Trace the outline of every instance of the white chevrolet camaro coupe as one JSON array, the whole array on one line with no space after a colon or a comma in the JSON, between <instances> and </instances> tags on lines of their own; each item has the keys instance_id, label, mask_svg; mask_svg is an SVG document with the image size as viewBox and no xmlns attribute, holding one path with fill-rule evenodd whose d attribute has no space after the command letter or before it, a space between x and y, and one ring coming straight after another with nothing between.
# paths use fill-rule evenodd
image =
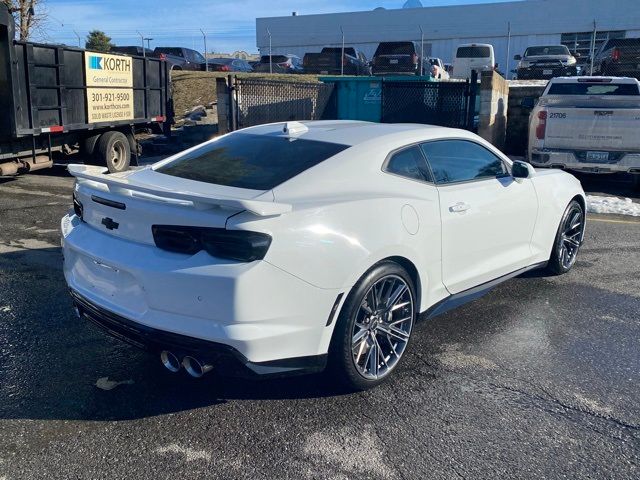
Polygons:
<instances>
[{"instance_id":1,"label":"white chevrolet camaro coupe","mask_svg":"<svg viewBox=\"0 0 640 480\"><path fill-rule=\"evenodd\" d=\"M477 297L499 283L533 268L546 267L552 275L571 270L583 239L585 224L585 196L577 179L556 169L539 171L524 162L512 161L484 140L467 131L420 125L383 124L349 121L315 121L261 125L222 136L140 170L109 174L100 166L69 165L76 179L73 210L61 220L65 273L78 314L118 338L158 354L166 368L198 377L213 369L224 375L265 376L315 372L328 368L332 378L356 389L370 388L387 378L406 353L419 314L428 319Z\"/></svg>"}]
</instances>

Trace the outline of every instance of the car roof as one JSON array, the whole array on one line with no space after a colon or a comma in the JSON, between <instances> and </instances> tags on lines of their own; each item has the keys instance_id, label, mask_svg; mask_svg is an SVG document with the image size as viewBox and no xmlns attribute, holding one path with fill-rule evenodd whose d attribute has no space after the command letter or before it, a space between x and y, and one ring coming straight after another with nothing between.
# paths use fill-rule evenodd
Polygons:
<instances>
[{"instance_id":1,"label":"car roof","mask_svg":"<svg viewBox=\"0 0 640 480\"><path fill-rule=\"evenodd\" d=\"M290 135L296 138L334 143L345 145L354 146L374 140L388 140L390 145L397 142L408 144L412 142L440 138L462 137L475 138L469 131L431 125L417 124L385 124L361 121L341 120L326 120L324 121L310 121L292 122L298 125L303 124L308 130L301 133ZM246 128L238 132L263 135L284 135L283 130L286 122L281 122Z\"/></svg>"},{"instance_id":2,"label":"car roof","mask_svg":"<svg viewBox=\"0 0 640 480\"><path fill-rule=\"evenodd\" d=\"M610 80L610 83L625 84L636 84L640 83L637 79L628 77L599 76L582 76L580 77L556 77L550 80L551 83L572 83L570 84L579 83L604 83L605 80Z\"/></svg>"}]
</instances>

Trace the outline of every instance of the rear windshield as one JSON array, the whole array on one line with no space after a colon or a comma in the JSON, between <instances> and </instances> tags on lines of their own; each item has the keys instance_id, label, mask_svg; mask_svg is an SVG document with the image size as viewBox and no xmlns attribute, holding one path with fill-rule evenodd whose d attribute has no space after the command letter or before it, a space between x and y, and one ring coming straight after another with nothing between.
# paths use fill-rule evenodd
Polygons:
<instances>
[{"instance_id":1,"label":"rear windshield","mask_svg":"<svg viewBox=\"0 0 640 480\"><path fill-rule=\"evenodd\" d=\"M157 169L160 173L212 184L258 190L269 190L346 149L347 145L278 136L260 135L241 133L234 133L202 147Z\"/></svg>"},{"instance_id":2,"label":"rear windshield","mask_svg":"<svg viewBox=\"0 0 640 480\"><path fill-rule=\"evenodd\" d=\"M458 47L456 57L459 58L489 58L491 55L491 51L489 47L483 46L467 46L463 47Z\"/></svg>"},{"instance_id":3,"label":"rear windshield","mask_svg":"<svg viewBox=\"0 0 640 480\"><path fill-rule=\"evenodd\" d=\"M274 55L271 57L273 63L284 63L288 61L288 57L284 55ZM268 64L271 58L267 55L261 57L260 62Z\"/></svg>"},{"instance_id":4,"label":"rear windshield","mask_svg":"<svg viewBox=\"0 0 640 480\"><path fill-rule=\"evenodd\" d=\"M374 55L412 55L416 52L414 44L411 42L383 42L385 43L380 43Z\"/></svg>"},{"instance_id":5,"label":"rear windshield","mask_svg":"<svg viewBox=\"0 0 640 480\"><path fill-rule=\"evenodd\" d=\"M327 47L323 48L321 53L325 53L340 54L342 53L342 48L340 47L335 48L333 47ZM345 47L344 52L347 55L354 56L355 58L356 54L355 49L352 47Z\"/></svg>"},{"instance_id":6,"label":"rear windshield","mask_svg":"<svg viewBox=\"0 0 640 480\"><path fill-rule=\"evenodd\" d=\"M628 46L629 47L640 47L640 38L627 38L625 39L612 39L608 41L604 47L606 49L617 47L619 48Z\"/></svg>"},{"instance_id":7,"label":"rear windshield","mask_svg":"<svg viewBox=\"0 0 640 480\"><path fill-rule=\"evenodd\" d=\"M530 47L526 49L524 56L533 56L556 55L569 55L570 53L566 46L538 46L536 47Z\"/></svg>"},{"instance_id":8,"label":"rear windshield","mask_svg":"<svg viewBox=\"0 0 640 480\"><path fill-rule=\"evenodd\" d=\"M576 83L555 83L550 86L548 95L598 95L621 96L636 96L640 95L640 91L637 85L629 84Z\"/></svg>"},{"instance_id":9,"label":"rear windshield","mask_svg":"<svg viewBox=\"0 0 640 480\"><path fill-rule=\"evenodd\" d=\"M157 53L162 53L176 56L183 57L183 51L181 48L165 47L158 47L154 50L156 54Z\"/></svg>"},{"instance_id":10,"label":"rear windshield","mask_svg":"<svg viewBox=\"0 0 640 480\"><path fill-rule=\"evenodd\" d=\"M231 58L211 58L213 59L209 59L209 63L225 65L228 65L232 63L235 59Z\"/></svg>"}]
</instances>

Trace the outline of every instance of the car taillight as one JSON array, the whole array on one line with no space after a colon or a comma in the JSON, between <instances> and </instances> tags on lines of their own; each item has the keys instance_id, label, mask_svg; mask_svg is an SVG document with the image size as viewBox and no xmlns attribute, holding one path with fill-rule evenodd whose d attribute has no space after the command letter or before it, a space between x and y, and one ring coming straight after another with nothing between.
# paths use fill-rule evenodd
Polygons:
<instances>
[{"instance_id":1,"label":"car taillight","mask_svg":"<svg viewBox=\"0 0 640 480\"><path fill-rule=\"evenodd\" d=\"M271 243L271 236L263 233L238 230L229 230L218 228L160 225L152 225L152 232L156 246L161 249L173 252L192 255L204 250L216 258L227 259L243 262L250 262L264 258Z\"/></svg>"},{"instance_id":2,"label":"car taillight","mask_svg":"<svg viewBox=\"0 0 640 480\"><path fill-rule=\"evenodd\" d=\"M418 55L414 53L412 56L413 65L414 64L418 65Z\"/></svg>"},{"instance_id":3,"label":"car taillight","mask_svg":"<svg viewBox=\"0 0 640 480\"><path fill-rule=\"evenodd\" d=\"M78 218L83 219L83 206L81 202L78 199L74 190L73 195L73 206L74 212Z\"/></svg>"},{"instance_id":4,"label":"car taillight","mask_svg":"<svg viewBox=\"0 0 640 480\"><path fill-rule=\"evenodd\" d=\"M546 123L548 112L544 110L539 111L537 116L538 122L536 129L536 138L539 140L545 139L546 131Z\"/></svg>"},{"instance_id":5,"label":"car taillight","mask_svg":"<svg viewBox=\"0 0 640 480\"><path fill-rule=\"evenodd\" d=\"M229 66L225 65L224 64L221 68L221 71L230 71L230 70Z\"/></svg>"},{"instance_id":6,"label":"car taillight","mask_svg":"<svg viewBox=\"0 0 640 480\"><path fill-rule=\"evenodd\" d=\"M167 58L166 54L162 53L159 55L159 59L162 61L166 61L166 57Z\"/></svg>"},{"instance_id":7,"label":"car taillight","mask_svg":"<svg viewBox=\"0 0 640 480\"><path fill-rule=\"evenodd\" d=\"M612 53L612 60L615 61L619 61L621 57L621 51L617 48L615 48Z\"/></svg>"},{"instance_id":8,"label":"car taillight","mask_svg":"<svg viewBox=\"0 0 640 480\"><path fill-rule=\"evenodd\" d=\"M343 55L342 63L344 66L348 65L348 60L346 55Z\"/></svg>"}]
</instances>

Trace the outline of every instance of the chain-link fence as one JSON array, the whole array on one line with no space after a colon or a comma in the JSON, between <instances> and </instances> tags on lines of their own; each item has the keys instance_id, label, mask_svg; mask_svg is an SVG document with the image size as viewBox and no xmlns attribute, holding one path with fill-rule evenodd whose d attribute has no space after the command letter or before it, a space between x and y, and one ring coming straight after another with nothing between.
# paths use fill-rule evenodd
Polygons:
<instances>
[{"instance_id":1,"label":"chain-link fence","mask_svg":"<svg viewBox=\"0 0 640 480\"><path fill-rule=\"evenodd\" d=\"M237 105L237 128L242 128L266 123L301 120L317 120L322 119L334 88L334 84L294 82L258 79L237 78L235 82Z\"/></svg>"},{"instance_id":2,"label":"chain-link fence","mask_svg":"<svg viewBox=\"0 0 640 480\"><path fill-rule=\"evenodd\" d=\"M434 82L412 81L383 81L382 86L382 123L419 123L458 128L472 129L475 109L469 110L469 104L475 105L475 88L478 82Z\"/></svg>"}]
</instances>

